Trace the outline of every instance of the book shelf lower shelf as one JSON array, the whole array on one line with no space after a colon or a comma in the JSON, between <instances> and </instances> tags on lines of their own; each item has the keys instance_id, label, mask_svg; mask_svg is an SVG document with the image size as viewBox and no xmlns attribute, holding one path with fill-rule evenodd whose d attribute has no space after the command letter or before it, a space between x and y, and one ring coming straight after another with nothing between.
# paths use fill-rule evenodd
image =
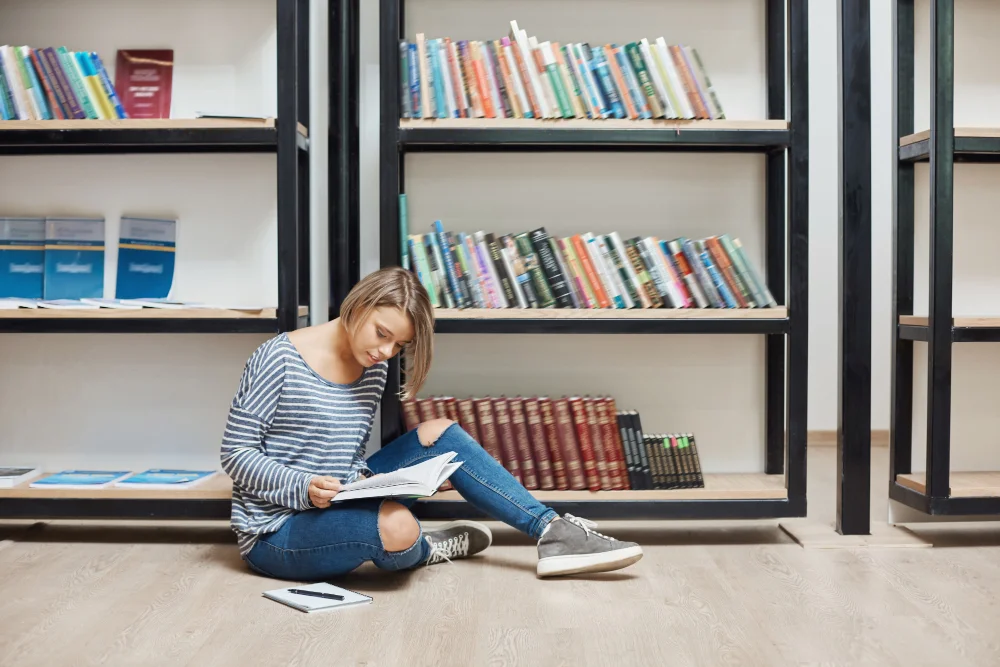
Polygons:
<instances>
[{"instance_id":1,"label":"book shelf lower shelf","mask_svg":"<svg viewBox=\"0 0 1000 667\"><path fill-rule=\"evenodd\" d=\"M783 476L752 473L705 474L705 487L696 489L615 491L531 491L535 498L561 512L578 512L582 515L600 518L759 518L790 516ZM221 474L191 489L126 489L115 487L96 489L54 489L30 488L31 480L12 488L0 489L0 518L65 518L229 519L232 487L229 477ZM454 491L446 491L416 502L413 509L420 518L437 519L482 516Z\"/></svg>"},{"instance_id":2,"label":"book shelf lower shelf","mask_svg":"<svg viewBox=\"0 0 1000 667\"><path fill-rule=\"evenodd\" d=\"M951 319L951 338L953 342L993 342L1000 341L1000 317L992 316L958 316ZM927 342L929 334L929 320L928 316L903 315L899 317L899 337L904 340L922 341Z\"/></svg>"},{"instance_id":3,"label":"book shelf lower shelf","mask_svg":"<svg viewBox=\"0 0 1000 667\"><path fill-rule=\"evenodd\" d=\"M946 496L931 496L927 494L926 476L924 472L897 474L894 483L889 486L889 495L891 499L927 515L964 517L979 516L1000 516L1000 471L956 471L949 473L948 480L949 489Z\"/></svg>"},{"instance_id":4,"label":"book shelf lower shelf","mask_svg":"<svg viewBox=\"0 0 1000 667\"><path fill-rule=\"evenodd\" d=\"M788 308L783 307L751 309L634 309L624 310L602 309L563 309L557 308L535 309L457 309L435 308L435 330L439 333L722 333L739 334L784 333L788 327Z\"/></svg>"},{"instance_id":5,"label":"book shelf lower shelf","mask_svg":"<svg viewBox=\"0 0 1000 667\"><path fill-rule=\"evenodd\" d=\"M961 497L1000 497L1000 471L975 471L971 472L953 472L949 473L950 496L954 498ZM922 494L926 494L926 475L922 472L914 473L900 474L896 476L897 483Z\"/></svg>"},{"instance_id":6,"label":"book shelf lower shelf","mask_svg":"<svg viewBox=\"0 0 1000 667\"><path fill-rule=\"evenodd\" d=\"M73 309L19 308L15 309L0 309L0 332L27 333L61 332L68 333L260 333L278 332L277 308L241 309L203 308L146 308L135 310L106 308L92 309ZM301 327L308 315L308 306L300 306L297 311Z\"/></svg>"},{"instance_id":7,"label":"book shelf lower shelf","mask_svg":"<svg viewBox=\"0 0 1000 667\"><path fill-rule=\"evenodd\" d=\"M273 118L235 118L193 118L29 121L22 120L0 121L0 154L67 154L194 152L274 152L277 148L277 120ZM300 123L296 123L296 137L299 148L308 149L308 129Z\"/></svg>"}]
</instances>

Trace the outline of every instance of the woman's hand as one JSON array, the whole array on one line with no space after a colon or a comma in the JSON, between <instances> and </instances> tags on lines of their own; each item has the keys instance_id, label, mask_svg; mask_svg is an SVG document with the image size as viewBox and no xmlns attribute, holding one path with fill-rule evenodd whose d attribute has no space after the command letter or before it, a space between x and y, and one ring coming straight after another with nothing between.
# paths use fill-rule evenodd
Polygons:
<instances>
[{"instance_id":1,"label":"woman's hand","mask_svg":"<svg viewBox=\"0 0 1000 667\"><path fill-rule=\"evenodd\" d=\"M326 476L316 476L311 479L308 492L310 501L316 508L326 508L330 506L332 500L341 489L341 485L340 481L332 477Z\"/></svg>"}]
</instances>

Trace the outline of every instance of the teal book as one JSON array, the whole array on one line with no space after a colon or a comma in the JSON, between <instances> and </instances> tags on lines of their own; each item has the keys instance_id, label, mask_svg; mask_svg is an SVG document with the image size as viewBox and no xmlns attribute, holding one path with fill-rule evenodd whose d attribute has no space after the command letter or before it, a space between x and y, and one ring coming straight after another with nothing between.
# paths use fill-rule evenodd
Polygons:
<instances>
[{"instance_id":1,"label":"teal book","mask_svg":"<svg viewBox=\"0 0 1000 667\"><path fill-rule=\"evenodd\" d=\"M0 298L11 297L30 299L43 299L44 277L44 266L45 220L41 218L0 218Z\"/></svg>"},{"instance_id":2,"label":"teal book","mask_svg":"<svg viewBox=\"0 0 1000 667\"><path fill-rule=\"evenodd\" d=\"M132 475L115 483L119 487L156 489L175 488L188 488L205 480L214 475L215 471L184 470L172 469L151 469Z\"/></svg>"},{"instance_id":3,"label":"teal book","mask_svg":"<svg viewBox=\"0 0 1000 667\"><path fill-rule=\"evenodd\" d=\"M402 267L408 271L410 268L410 263L408 243L407 242L409 238L408 229L407 194L399 194L399 220L400 230L399 234L400 242Z\"/></svg>"},{"instance_id":4,"label":"teal book","mask_svg":"<svg viewBox=\"0 0 1000 667\"><path fill-rule=\"evenodd\" d=\"M105 487L129 475L131 471L81 470L67 470L36 480L30 484L30 488L100 488Z\"/></svg>"},{"instance_id":5,"label":"teal book","mask_svg":"<svg viewBox=\"0 0 1000 667\"><path fill-rule=\"evenodd\" d=\"M44 299L48 301L66 299L103 298L105 241L104 236L105 222L103 218L46 218L45 247Z\"/></svg>"},{"instance_id":6,"label":"teal book","mask_svg":"<svg viewBox=\"0 0 1000 667\"><path fill-rule=\"evenodd\" d=\"M116 299L139 299L166 298L170 293L174 280L176 249L176 220L123 217L121 221L116 280Z\"/></svg>"}]
</instances>

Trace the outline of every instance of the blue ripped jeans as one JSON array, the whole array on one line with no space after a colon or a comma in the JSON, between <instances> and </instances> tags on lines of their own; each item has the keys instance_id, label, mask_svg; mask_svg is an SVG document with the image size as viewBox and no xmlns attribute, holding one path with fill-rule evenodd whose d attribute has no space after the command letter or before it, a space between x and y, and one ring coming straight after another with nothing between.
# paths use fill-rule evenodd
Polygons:
<instances>
[{"instance_id":1,"label":"blue ripped jeans","mask_svg":"<svg viewBox=\"0 0 1000 667\"><path fill-rule=\"evenodd\" d=\"M349 573L368 560L384 570L401 570L416 567L428 559L430 548L422 534L414 545L404 551L390 552L383 547L378 528L378 516L383 498L334 502L329 508L301 511L289 518L278 531L261 536L247 556L250 567L265 576L298 581L318 581ZM425 447L420 444L416 430L412 430L382 448L368 459L367 464L374 474L386 473L424 461L446 452L456 452L463 464L449 479L457 491L472 505L484 513L538 539L549 522L558 516L556 512L540 503L500 464L457 424L451 424L432 446ZM411 507L418 499L397 499L401 504Z\"/></svg>"}]
</instances>

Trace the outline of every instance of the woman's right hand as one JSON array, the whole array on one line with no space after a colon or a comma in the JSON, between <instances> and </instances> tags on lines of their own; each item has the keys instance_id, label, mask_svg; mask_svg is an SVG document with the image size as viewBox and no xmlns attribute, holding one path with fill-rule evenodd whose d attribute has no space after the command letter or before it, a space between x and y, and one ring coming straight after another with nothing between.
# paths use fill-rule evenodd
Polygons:
<instances>
[{"instance_id":1,"label":"woman's right hand","mask_svg":"<svg viewBox=\"0 0 1000 667\"><path fill-rule=\"evenodd\" d=\"M326 508L330 506L332 500L341 489L341 485L340 481L332 477L326 476L316 476L311 479L308 492L310 501L316 508Z\"/></svg>"}]
</instances>

